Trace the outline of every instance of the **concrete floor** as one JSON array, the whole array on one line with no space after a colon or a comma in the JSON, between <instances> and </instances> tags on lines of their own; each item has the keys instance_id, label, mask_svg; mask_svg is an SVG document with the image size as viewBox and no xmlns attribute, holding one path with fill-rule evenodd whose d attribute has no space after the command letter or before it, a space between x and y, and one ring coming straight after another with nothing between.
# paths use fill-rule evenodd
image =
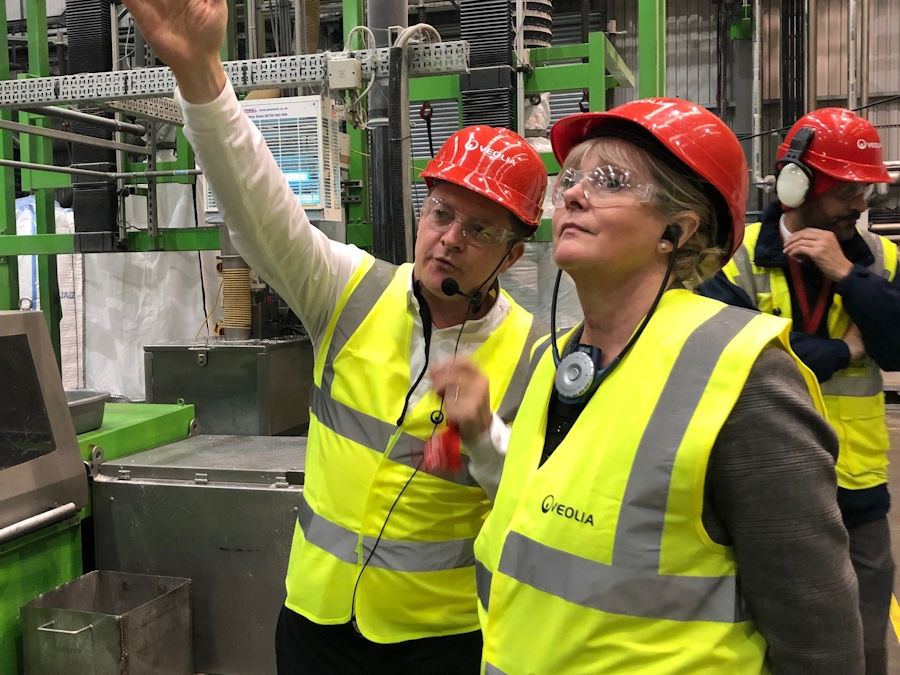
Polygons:
<instances>
[{"instance_id":1,"label":"concrete floor","mask_svg":"<svg viewBox=\"0 0 900 675\"><path fill-rule=\"evenodd\" d=\"M890 527L892 535L892 550L897 570L895 574L894 597L900 599L900 404L887 405L887 423L891 440L892 455L889 476L889 484L894 503L889 516ZM900 642L897 637L900 633L900 611L895 611L887 635L889 672L893 675L900 675Z\"/></svg>"}]
</instances>

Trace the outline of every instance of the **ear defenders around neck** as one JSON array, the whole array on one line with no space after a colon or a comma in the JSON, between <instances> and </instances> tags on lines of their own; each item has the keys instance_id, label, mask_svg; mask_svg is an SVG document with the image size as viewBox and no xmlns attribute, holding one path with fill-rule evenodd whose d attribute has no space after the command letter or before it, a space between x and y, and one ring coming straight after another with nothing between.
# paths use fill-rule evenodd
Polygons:
<instances>
[{"instance_id":1,"label":"ear defenders around neck","mask_svg":"<svg viewBox=\"0 0 900 675\"><path fill-rule=\"evenodd\" d=\"M777 175L776 180L776 193L779 200L785 207L796 208L803 204L812 189L814 181L813 171L802 161L802 157L812 142L816 131L811 127L804 127L797 132L792 139L785 157L776 162Z\"/></svg>"},{"instance_id":2,"label":"ear defenders around neck","mask_svg":"<svg viewBox=\"0 0 900 675\"><path fill-rule=\"evenodd\" d=\"M574 405L586 403L602 381L610 369L601 367L602 354L600 349L592 345L578 344L575 348L564 356L558 365L555 378L555 386L558 399L564 404Z\"/></svg>"}]
</instances>

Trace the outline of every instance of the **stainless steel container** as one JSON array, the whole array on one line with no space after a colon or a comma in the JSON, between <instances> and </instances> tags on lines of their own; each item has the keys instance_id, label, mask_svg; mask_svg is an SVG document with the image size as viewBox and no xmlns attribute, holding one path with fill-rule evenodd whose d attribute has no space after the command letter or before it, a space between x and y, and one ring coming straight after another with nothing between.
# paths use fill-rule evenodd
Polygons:
<instances>
[{"instance_id":1,"label":"stainless steel container","mask_svg":"<svg viewBox=\"0 0 900 675\"><path fill-rule=\"evenodd\" d=\"M102 464L93 485L93 496L97 566L104 569L191 578L194 621L193 641L196 673L275 673L274 634L277 616L285 597L284 576L302 488L306 437L197 436Z\"/></svg>"},{"instance_id":2,"label":"stainless steel container","mask_svg":"<svg viewBox=\"0 0 900 675\"><path fill-rule=\"evenodd\" d=\"M107 571L94 571L39 596L21 608L25 672L43 675L158 675L190 675L193 671L191 643L191 615L189 583L187 579L141 575Z\"/></svg>"},{"instance_id":3,"label":"stainless steel container","mask_svg":"<svg viewBox=\"0 0 900 675\"><path fill-rule=\"evenodd\" d=\"M176 403L179 399L195 405L198 430L205 434L271 435L304 432L308 424L309 391L312 384L313 353L309 337L300 337L238 341L210 340L145 346L145 395L148 403Z\"/></svg>"}]
</instances>

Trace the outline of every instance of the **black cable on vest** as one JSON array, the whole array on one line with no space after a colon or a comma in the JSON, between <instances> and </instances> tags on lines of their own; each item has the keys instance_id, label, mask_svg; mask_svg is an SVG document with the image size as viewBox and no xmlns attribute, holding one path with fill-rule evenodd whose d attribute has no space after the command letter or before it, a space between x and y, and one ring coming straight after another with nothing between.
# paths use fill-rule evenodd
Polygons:
<instances>
[{"instance_id":1,"label":"black cable on vest","mask_svg":"<svg viewBox=\"0 0 900 675\"><path fill-rule=\"evenodd\" d=\"M428 369L430 350L430 343L432 331L432 322L430 310L421 292L421 285L419 281L413 281L413 293L419 304L419 314L423 325L424 355L425 357L423 366L406 395L401 413L396 423L397 427L401 426L405 418L411 396L423 378Z\"/></svg>"},{"instance_id":2,"label":"black cable on vest","mask_svg":"<svg viewBox=\"0 0 900 675\"><path fill-rule=\"evenodd\" d=\"M599 376L599 381L595 384L594 389L609 376L637 341L652 317L664 293L667 289L679 247L678 234L680 230L674 225L669 225L662 238L672 243L673 250L668 260L664 278L650 307L636 331L619 353L602 372ZM561 361L556 338L556 319L557 297L561 279L562 270L558 269L551 301L550 333L553 358L557 368Z\"/></svg>"}]
</instances>

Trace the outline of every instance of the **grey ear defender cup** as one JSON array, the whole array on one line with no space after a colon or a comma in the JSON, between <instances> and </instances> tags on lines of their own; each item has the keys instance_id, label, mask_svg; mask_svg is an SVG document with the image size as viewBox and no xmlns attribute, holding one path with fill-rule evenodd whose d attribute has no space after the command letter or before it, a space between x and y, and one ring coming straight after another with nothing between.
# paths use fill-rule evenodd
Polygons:
<instances>
[{"instance_id":1,"label":"grey ear defender cup","mask_svg":"<svg viewBox=\"0 0 900 675\"><path fill-rule=\"evenodd\" d=\"M601 350L594 346L588 345L578 345L574 350L563 357L558 366L555 378L555 385L559 399L565 403L573 404L585 402L591 395L602 380L606 370L601 367Z\"/></svg>"},{"instance_id":2,"label":"grey ear defender cup","mask_svg":"<svg viewBox=\"0 0 900 675\"><path fill-rule=\"evenodd\" d=\"M786 155L776 163L777 174L776 181L776 193L779 200L785 207L796 208L803 204L813 185L814 176L812 170L802 161L802 157L814 138L814 129L810 127L805 127L797 132L792 139Z\"/></svg>"}]
</instances>

